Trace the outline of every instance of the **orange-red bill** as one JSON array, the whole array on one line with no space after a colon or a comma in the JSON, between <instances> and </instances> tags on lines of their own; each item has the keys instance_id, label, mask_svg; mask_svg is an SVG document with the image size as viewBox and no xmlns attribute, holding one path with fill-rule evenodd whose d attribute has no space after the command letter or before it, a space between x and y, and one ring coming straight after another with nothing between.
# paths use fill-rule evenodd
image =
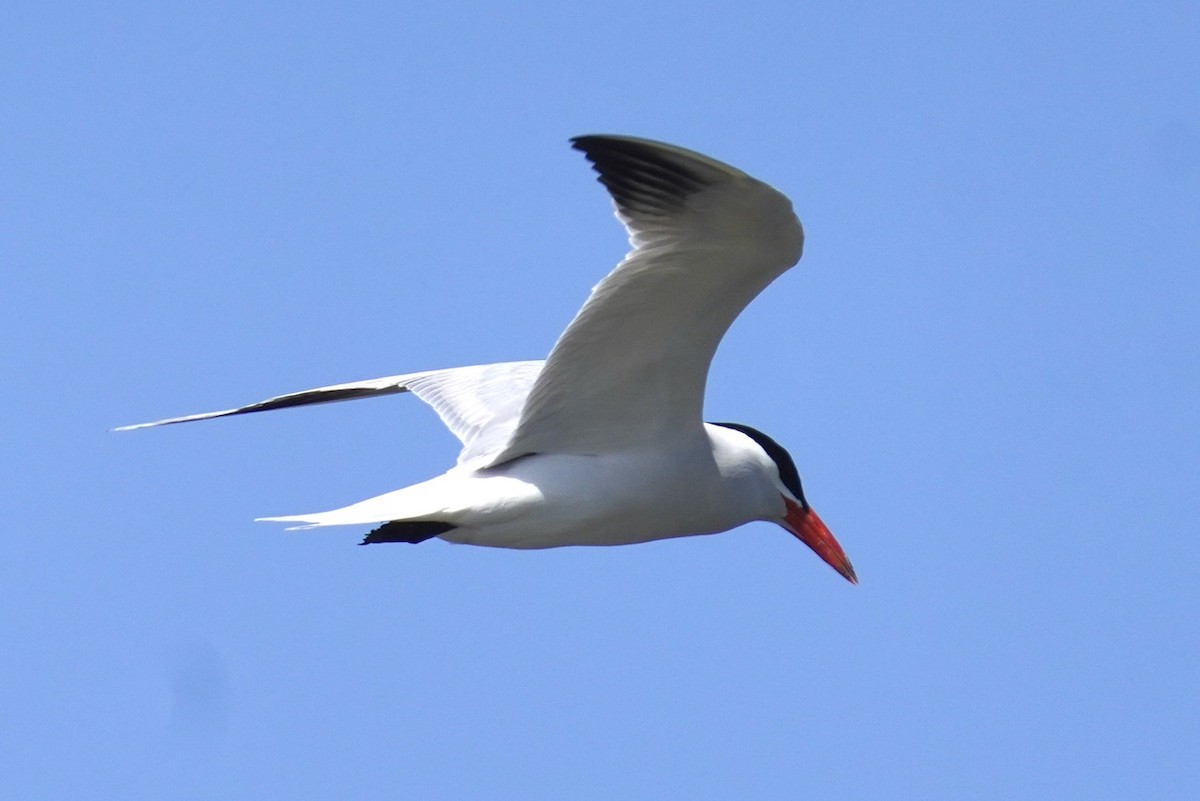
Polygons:
<instances>
[{"instance_id":1,"label":"orange-red bill","mask_svg":"<svg viewBox=\"0 0 1200 801\"><path fill-rule=\"evenodd\" d=\"M840 545L826 526L813 510L785 498L787 512L784 519L784 526L802 542L812 549L819 557L852 583L858 584L854 569Z\"/></svg>"}]
</instances>

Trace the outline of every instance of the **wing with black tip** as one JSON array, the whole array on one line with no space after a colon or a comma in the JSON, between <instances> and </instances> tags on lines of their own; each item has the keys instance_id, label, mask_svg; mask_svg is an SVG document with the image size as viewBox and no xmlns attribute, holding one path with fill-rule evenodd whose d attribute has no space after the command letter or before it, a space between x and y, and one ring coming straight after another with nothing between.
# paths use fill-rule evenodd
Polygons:
<instances>
[{"instance_id":1,"label":"wing with black tip","mask_svg":"<svg viewBox=\"0 0 1200 801\"><path fill-rule=\"evenodd\" d=\"M724 333L743 308L802 255L803 231L789 200L775 189L723 163L675 146L629 137L601 135L573 138L572 144L590 160L613 200L617 216L626 228L634 250L594 288L588 300L557 342L532 387L513 438L494 462L533 452L602 453L701 429L703 397L709 364Z\"/></svg>"},{"instance_id":2,"label":"wing with black tip","mask_svg":"<svg viewBox=\"0 0 1200 801\"><path fill-rule=\"evenodd\" d=\"M429 404L464 446L458 461L462 464L479 460L490 461L511 437L528 392L542 366L542 361L522 361L427 371L328 386L286 394L236 408L166 419L122 427L114 430L123 431L294 407L410 392Z\"/></svg>"}]
</instances>

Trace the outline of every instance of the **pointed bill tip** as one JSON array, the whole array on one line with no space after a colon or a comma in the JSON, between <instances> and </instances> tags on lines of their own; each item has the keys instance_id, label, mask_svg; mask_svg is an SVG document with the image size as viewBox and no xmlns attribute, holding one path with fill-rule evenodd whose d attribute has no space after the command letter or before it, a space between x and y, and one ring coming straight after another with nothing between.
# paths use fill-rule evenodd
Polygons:
<instances>
[{"instance_id":1,"label":"pointed bill tip","mask_svg":"<svg viewBox=\"0 0 1200 801\"><path fill-rule=\"evenodd\" d=\"M835 538L812 508L805 508L785 497L787 511L783 523L784 527L815 552L818 556L852 584L858 585L858 579L852 564Z\"/></svg>"}]
</instances>

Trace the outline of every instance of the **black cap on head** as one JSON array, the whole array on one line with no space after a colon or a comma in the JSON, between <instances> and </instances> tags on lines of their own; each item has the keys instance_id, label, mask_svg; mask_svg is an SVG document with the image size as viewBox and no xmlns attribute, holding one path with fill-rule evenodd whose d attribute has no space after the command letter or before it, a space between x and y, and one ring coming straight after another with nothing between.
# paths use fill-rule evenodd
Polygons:
<instances>
[{"instance_id":1,"label":"black cap on head","mask_svg":"<svg viewBox=\"0 0 1200 801\"><path fill-rule=\"evenodd\" d=\"M757 429L744 424L725 422L716 422L711 424L739 431L754 440L767 454L776 466L782 483L796 498L804 509L809 508L802 489L799 474L794 462L788 451L772 438Z\"/></svg>"}]
</instances>

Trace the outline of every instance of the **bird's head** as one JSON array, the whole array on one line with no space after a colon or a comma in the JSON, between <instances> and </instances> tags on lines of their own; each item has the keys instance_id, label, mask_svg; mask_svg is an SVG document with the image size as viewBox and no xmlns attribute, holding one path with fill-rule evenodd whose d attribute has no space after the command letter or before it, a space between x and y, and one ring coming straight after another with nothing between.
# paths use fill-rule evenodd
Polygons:
<instances>
[{"instance_id":1,"label":"bird's head","mask_svg":"<svg viewBox=\"0 0 1200 801\"><path fill-rule=\"evenodd\" d=\"M857 585L857 579L853 566L840 545L824 523L806 501L801 484L798 471L790 454L776 441L759 430L743 424L731 423L713 423L719 426L740 432L755 442L765 453L774 468L771 478L782 499L785 511L783 515L773 520L809 547L823 560L849 581Z\"/></svg>"}]
</instances>

